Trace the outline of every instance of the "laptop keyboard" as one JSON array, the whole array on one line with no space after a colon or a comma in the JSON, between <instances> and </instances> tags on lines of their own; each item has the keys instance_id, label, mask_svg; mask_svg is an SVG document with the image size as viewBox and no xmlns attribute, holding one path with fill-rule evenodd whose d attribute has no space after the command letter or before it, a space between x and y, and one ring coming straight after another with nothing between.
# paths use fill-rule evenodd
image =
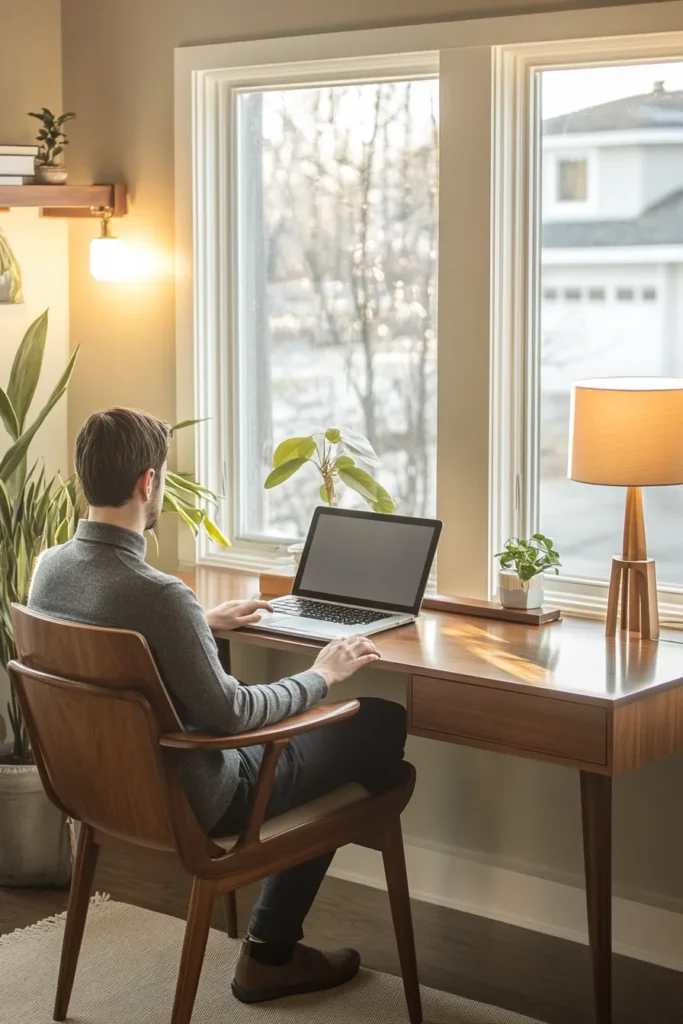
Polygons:
<instances>
[{"instance_id":1,"label":"laptop keyboard","mask_svg":"<svg viewBox=\"0 0 683 1024\"><path fill-rule=\"evenodd\" d=\"M274 604L276 611L291 615L348 625L366 625L389 617L388 613L331 604L313 599L286 597L277 600Z\"/></svg>"}]
</instances>

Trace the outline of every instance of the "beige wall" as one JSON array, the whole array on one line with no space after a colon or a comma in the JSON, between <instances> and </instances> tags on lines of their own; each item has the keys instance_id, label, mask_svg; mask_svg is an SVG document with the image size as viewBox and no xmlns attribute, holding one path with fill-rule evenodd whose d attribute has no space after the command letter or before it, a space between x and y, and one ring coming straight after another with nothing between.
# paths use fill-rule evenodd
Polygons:
<instances>
[{"instance_id":1,"label":"beige wall","mask_svg":"<svg viewBox=\"0 0 683 1024\"><path fill-rule=\"evenodd\" d=\"M28 325L46 308L50 308L50 323L42 379L34 400L35 410L52 388L68 359L68 254L66 221L40 219L37 210L19 209L0 214L0 225L7 236L22 268L25 302L20 305L0 305L0 385L6 386L14 353ZM59 0L0 0L0 144L33 144L38 122L27 117L27 111L45 107L61 109L61 24ZM37 436L31 450L35 456L43 455L49 472L68 469L66 426L67 409L64 401L52 414ZM0 679L0 749L7 732L2 717L7 700L6 682ZM0 454L5 450L9 439L0 426Z\"/></svg>"},{"instance_id":2,"label":"beige wall","mask_svg":"<svg viewBox=\"0 0 683 1024\"><path fill-rule=\"evenodd\" d=\"M499 0L347 0L341 5L313 0L193 0L117 0L115 7L86 0L63 0L64 97L79 114L70 160L73 171L84 180L124 180L131 186L131 213L116 229L131 245L157 249L161 269L138 285L98 285L89 277L87 248L94 225L77 223L70 227L71 343L82 345L80 374L69 401L69 438L92 409L114 403L138 404L172 419L175 405L174 293L172 277L164 265L173 249L173 50L175 46L287 34L367 27L514 10L576 8L587 4L535 2L512 4ZM423 842L461 847L499 863L542 875L579 878L582 870L577 776L569 770L413 739L408 752L419 768L419 791L406 816L406 831ZM616 882L621 891L650 902L683 908L683 872L679 869L683 837L680 795L683 791L683 758L676 758L616 782ZM372 692L403 700L405 679L371 675L348 684L348 693ZM271 679L292 670L297 662L283 657L270 659ZM253 680L264 670L246 658L246 671ZM175 551L170 541L164 553L169 564Z\"/></svg>"}]
</instances>

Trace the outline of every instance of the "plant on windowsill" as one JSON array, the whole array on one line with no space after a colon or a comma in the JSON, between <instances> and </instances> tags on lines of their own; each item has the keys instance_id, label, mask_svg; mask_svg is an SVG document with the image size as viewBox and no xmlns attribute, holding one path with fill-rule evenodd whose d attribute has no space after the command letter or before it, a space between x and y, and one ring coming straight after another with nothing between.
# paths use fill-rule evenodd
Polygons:
<instances>
[{"instance_id":1,"label":"plant on windowsill","mask_svg":"<svg viewBox=\"0 0 683 1024\"><path fill-rule=\"evenodd\" d=\"M39 182L46 184L62 184L66 181L68 172L64 166L58 162L57 158L62 154L69 141L63 129L65 123L76 118L76 113L69 112L59 115L54 115L49 109L42 107L40 113L30 111L28 116L38 119L42 124L37 137L39 149L36 159L36 177Z\"/></svg>"},{"instance_id":2,"label":"plant on windowsill","mask_svg":"<svg viewBox=\"0 0 683 1024\"><path fill-rule=\"evenodd\" d=\"M493 557L500 559L499 588L499 599L504 608L533 609L542 607L544 598L544 572L552 571L559 575L560 556L553 546L553 541L542 534L536 533L529 539L510 538L506 543L503 550Z\"/></svg>"},{"instance_id":3,"label":"plant on windowsill","mask_svg":"<svg viewBox=\"0 0 683 1024\"><path fill-rule=\"evenodd\" d=\"M71 539L85 506L74 477L64 482L58 475L50 479L36 461L29 469L28 450L37 431L66 392L74 370L78 351L72 356L47 401L28 427L26 422L41 373L48 326L47 312L30 325L15 355L6 390L0 387L0 421L11 439L9 447L0 459L0 673L16 654L9 606L14 602L26 602L34 559L45 549ZM68 834L62 815L50 803L42 790L16 695L11 686L8 713L12 744L9 756L0 757L0 885L64 884L69 881L70 865ZM202 529L216 542L226 547L227 542L202 505L217 502L216 496L189 477L168 472L162 509L178 516L196 534ZM5 739L4 720L0 714L0 746ZM195 421L186 421L173 429L188 428Z\"/></svg>"},{"instance_id":4,"label":"plant on windowsill","mask_svg":"<svg viewBox=\"0 0 683 1024\"><path fill-rule=\"evenodd\" d=\"M369 441L360 433L344 428L328 428L321 432L287 439L277 446L273 455L273 468L264 482L264 489L271 489L283 483L308 463L314 465L322 479L319 491L320 501L334 508L338 503L339 485L347 486L359 494L374 512L392 514L395 510L395 503L389 493L368 471L357 465L356 459L370 466L380 466L380 461ZM290 551L298 562L303 544L291 546Z\"/></svg>"}]
</instances>

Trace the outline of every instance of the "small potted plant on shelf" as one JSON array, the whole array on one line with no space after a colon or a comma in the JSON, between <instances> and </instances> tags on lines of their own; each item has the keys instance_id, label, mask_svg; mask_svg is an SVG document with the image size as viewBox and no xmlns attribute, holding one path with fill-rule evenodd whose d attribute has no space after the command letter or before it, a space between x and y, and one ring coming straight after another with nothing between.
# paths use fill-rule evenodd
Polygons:
<instances>
[{"instance_id":1,"label":"small potted plant on shelf","mask_svg":"<svg viewBox=\"0 0 683 1024\"><path fill-rule=\"evenodd\" d=\"M395 512L395 504L389 493L368 471L357 464L357 459L369 466L378 466L380 461L370 443L362 434L345 428L328 428L321 432L310 435L289 438L276 447L273 457L273 468L264 483L264 489L271 489L283 483L308 463L313 465L322 478L319 494L321 502L333 507L338 506L339 484L349 487L358 493L375 512L389 514ZM300 557L303 544L296 544L289 549L297 562Z\"/></svg>"},{"instance_id":2,"label":"small potted plant on shelf","mask_svg":"<svg viewBox=\"0 0 683 1024\"><path fill-rule=\"evenodd\" d=\"M69 140L63 130L64 124L77 116L71 111L60 115L55 115L44 106L41 113L29 112L29 116L38 119L42 126L39 131L37 138L39 145L39 151L36 160L36 179L40 182L46 184L64 184L67 178L67 169L58 160Z\"/></svg>"},{"instance_id":3,"label":"small potted plant on shelf","mask_svg":"<svg viewBox=\"0 0 683 1024\"><path fill-rule=\"evenodd\" d=\"M12 602L26 602L34 560L45 549L71 539L85 507L76 479L49 478L39 463L29 459L29 449L35 434L67 391L78 355L75 351L43 407L29 418L33 399L40 380L48 326L47 312L30 325L15 355L6 389L0 388L0 426L9 437L9 445L0 457L0 656L1 694L7 685L6 665L16 654L10 611ZM62 814L51 804L42 788L16 694L10 684L6 723L0 706L0 885L30 886L68 883L71 865L69 830ZM228 543L203 506L207 501L215 505L217 497L190 477L167 472L163 511L177 515L196 535L201 529L223 547ZM178 424L175 430L192 426L195 420ZM10 738L10 749L3 751L4 738Z\"/></svg>"},{"instance_id":4,"label":"small potted plant on shelf","mask_svg":"<svg viewBox=\"0 0 683 1024\"><path fill-rule=\"evenodd\" d=\"M504 608L533 609L542 607L544 599L544 572L552 571L559 575L560 555L554 548L552 540L537 532L529 539L510 538L506 543L503 550L494 556L500 560L499 587L499 599Z\"/></svg>"}]
</instances>

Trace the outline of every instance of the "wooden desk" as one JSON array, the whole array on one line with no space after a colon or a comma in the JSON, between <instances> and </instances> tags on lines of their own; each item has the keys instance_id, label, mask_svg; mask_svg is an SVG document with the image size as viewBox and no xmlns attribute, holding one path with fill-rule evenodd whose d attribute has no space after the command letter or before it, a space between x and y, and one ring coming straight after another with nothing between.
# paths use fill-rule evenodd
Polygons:
<instances>
[{"instance_id":1,"label":"wooden desk","mask_svg":"<svg viewBox=\"0 0 683 1024\"><path fill-rule=\"evenodd\" d=\"M407 701L409 728L411 734L574 767L580 771L589 935L593 966L596 1024L611 1024L612 776L683 749L683 645L670 640L648 641L634 637L605 639L603 622L569 617L541 628L428 611L415 624L372 637L384 656L373 668L404 672L410 676ZM225 600L256 595L259 578L225 570L203 568L181 576L195 590L202 606L208 609ZM315 653L319 643L243 630L218 636L285 651Z\"/></svg>"}]
</instances>

